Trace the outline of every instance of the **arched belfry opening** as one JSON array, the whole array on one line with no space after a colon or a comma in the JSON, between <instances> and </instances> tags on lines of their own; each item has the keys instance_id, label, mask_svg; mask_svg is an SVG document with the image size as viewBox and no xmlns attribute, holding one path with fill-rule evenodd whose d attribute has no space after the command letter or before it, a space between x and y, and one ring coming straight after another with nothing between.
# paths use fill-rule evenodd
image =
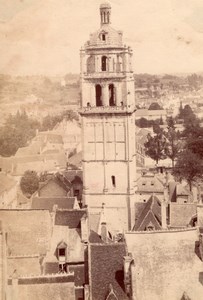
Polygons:
<instances>
[{"instance_id":1,"label":"arched belfry opening","mask_svg":"<svg viewBox=\"0 0 203 300\"><path fill-rule=\"evenodd\" d=\"M102 89L101 85L97 84L95 87L96 102L96 106L102 106Z\"/></svg>"},{"instance_id":2,"label":"arched belfry opening","mask_svg":"<svg viewBox=\"0 0 203 300\"><path fill-rule=\"evenodd\" d=\"M101 21L101 25L106 24L110 24L111 7L109 3L105 2L106 3L102 3L100 6L100 11Z\"/></svg>"},{"instance_id":3,"label":"arched belfry opening","mask_svg":"<svg viewBox=\"0 0 203 300\"><path fill-rule=\"evenodd\" d=\"M115 100L115 86L112 84L110 84L109 87L109 106L115 106L116 105Z\"/></svg>"},{"instance_id":4,"label":"arched belfry opening","mask_svg":"<svg viewBox=\"0 0 203 300\"><path fill-rule=\"evenodd\" d=\"M101 61L101 67L102 71L107 71L107 56L102 56Z\"/></svg>"}]
</instances>

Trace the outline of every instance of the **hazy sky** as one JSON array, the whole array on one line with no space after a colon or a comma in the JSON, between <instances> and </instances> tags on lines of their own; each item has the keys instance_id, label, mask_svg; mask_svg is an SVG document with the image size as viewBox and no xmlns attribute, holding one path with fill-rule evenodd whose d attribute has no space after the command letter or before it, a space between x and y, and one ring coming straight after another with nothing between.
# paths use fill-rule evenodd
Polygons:
<instances>
[{"instance_id":1,"label":"hazy sky","mask_svg":"<svg viewBox=\"0 0 203 300\"><path fill-rule=\"evenodd\" d=\"M79 49L89 37L89 33L97 30L100 26L99 5L103 2L96 0L0 0L0 73L4 73L28 75L33 74L62 75L70 72L75 73L79 72ZM112 27L123 31L125 44L130 45L134 53L134 73L161 73L184 72L194 72L203 71L203 0L111 0L107 1L112 5Z\"/></svg>"}]
</instances>

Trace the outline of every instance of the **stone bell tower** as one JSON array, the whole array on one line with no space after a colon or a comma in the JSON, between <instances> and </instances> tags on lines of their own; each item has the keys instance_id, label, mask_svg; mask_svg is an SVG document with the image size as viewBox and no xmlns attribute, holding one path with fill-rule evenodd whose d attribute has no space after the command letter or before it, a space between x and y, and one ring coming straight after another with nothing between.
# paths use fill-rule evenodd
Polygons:
<instances>
[{"instance_id":1,"label":"stone bell tower","mask_svg":"<svg viewBox=\"0 0 203 300\"><path fill-rule=\"evenodd\" d=\"M87 204L90 211L101 211L102 204L105 204L106 218L112 232L116 232L130 229L130 203L135 194L136 167L135 128L135 124L134 113L135 109L134 88L134 81L132 68L131 64L132 52L131 48L123 44L122 39L122 32L114 29L110 26L111 22L111 7L107 2L100 5L100 14L101 22L100 29L90 35L89 39L81 50L81 106L80 113L82 122L83 174L83 181L84 185L83 196L83 204Z\"/></svg>"}]
</instances>

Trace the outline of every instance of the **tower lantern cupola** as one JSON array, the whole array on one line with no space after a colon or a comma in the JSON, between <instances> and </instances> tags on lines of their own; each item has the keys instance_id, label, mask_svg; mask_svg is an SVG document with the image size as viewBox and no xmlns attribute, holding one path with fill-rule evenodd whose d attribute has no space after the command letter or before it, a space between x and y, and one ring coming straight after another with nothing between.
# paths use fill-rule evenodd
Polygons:
<instances>
[{"instance_id":1,"label":"tower lantern cupola","mask_svg":"<svg viewBox=\"0 0 203 300\"><path fill-rule=\"evenodd\" d=\"M101 4L100 7L101 24L101 25L106 24L110 24L111 8L110 4L106 2L105 2Z\"/></svg>"}]
</instances>

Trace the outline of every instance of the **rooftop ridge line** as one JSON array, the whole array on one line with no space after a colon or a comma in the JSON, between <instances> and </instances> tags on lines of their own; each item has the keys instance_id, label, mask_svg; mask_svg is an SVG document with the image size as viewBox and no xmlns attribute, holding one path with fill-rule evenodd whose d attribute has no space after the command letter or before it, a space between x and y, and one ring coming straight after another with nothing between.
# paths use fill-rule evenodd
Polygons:
<instances>
[{"instance_id":1,"label":"rooftop ridge line","mask_svg":"<svg viewBox=\"0 0 203 300\"><path fill-rule=\"evenodd\" d=\"M179 232L195 231L199 230L199 227L194 227L190 228L178 229L162 230L146 231L127 231L123 234L149 234L164 233Z\"/></svg>"},{"instance_id":2,"label":"rooftop ridge line","mask_svg":"<svg viewBox=\"0 0 203 300\"><path fill-rule=\"evenodd\" d=\"M60 277L64 277L73 276L74 274L74 272L70 272L66 273L58 273L42 274L44 275L40 274L36 275L36 274L23 275L18 276L18 279L24 279L31 278L29 279L38 278L47 278L56 277L54 278ZM12 277L10 274L9 278L12 279Z\"/></svg>"}]
</instances>

